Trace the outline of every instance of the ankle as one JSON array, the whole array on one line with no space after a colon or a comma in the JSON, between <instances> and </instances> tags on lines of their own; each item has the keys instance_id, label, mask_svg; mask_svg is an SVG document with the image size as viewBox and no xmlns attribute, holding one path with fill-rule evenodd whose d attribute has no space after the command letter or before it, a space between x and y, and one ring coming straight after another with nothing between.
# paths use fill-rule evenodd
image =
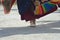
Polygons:
<instances>
[{"instance_id":1,"label":"ankle","mask_svg":"<svg viewBox=\"0 0 60 40\"><path fill-rule=\"evenodd\" d=\"M31 20L30 22L30 26L36 26L35 20Z\"/></svg>"}]
</instances>

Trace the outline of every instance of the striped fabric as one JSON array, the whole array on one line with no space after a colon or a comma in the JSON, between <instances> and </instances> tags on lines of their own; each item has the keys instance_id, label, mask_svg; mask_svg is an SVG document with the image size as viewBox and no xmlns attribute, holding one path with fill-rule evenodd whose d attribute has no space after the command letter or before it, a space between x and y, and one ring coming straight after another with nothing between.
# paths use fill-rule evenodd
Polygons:
<instances>
[{"instance_id":1,"label":"striped fabric","mask_svg":"<svg viewBox=\"0 0 60 40\"><path fill-rule=\"evenodd\" d=\"M43 4L42 5L44 12L44 13L48 13L47 12L52 10L56 5L50 2L47 2Z\"/></svg>"},{"instance_id":2,"label":"striped fabric","mask_svg":"<svg viewBox=\"0 0 60 40\"><path fill-rule=\"evenodd\" d=\"M39 14L38 12L34 14L37 15L35 14L40 15L42 14L43 15L47 13L47 12L51 12L50 13L55 11L53 9L56 5L50 2L46 2L42 4L39 6L41 12ZM42 6L42 7L41 8L41 6ZM39 10L38 9L38 11L39 11Z\"/></svg>"}]
</instances>

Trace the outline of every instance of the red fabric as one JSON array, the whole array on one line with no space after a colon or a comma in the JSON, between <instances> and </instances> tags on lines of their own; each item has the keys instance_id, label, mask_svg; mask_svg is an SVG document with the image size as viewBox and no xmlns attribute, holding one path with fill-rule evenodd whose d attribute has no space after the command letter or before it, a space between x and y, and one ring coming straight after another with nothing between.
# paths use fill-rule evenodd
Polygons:
<instances>
[{"instance_id":1,"label":"red fabric","mask_svg":"<svg viewBox=\"0 0 60 40\"><path fill-rule=\"evenodd\" d=\"M39 7L38 5L35 11L35 15L42 15L44 12L42 6L43 5L39 5Z\"/></svg>"},{"instance_id":2,"label":"red fabric","mask_svg":"<svg viewBox=\"0 0 60 40\"><path fill-rule=\"evenodd\" d=\"M39 7L39 12L41 13L38 13L42 15L43 12L44 14L43 9L41 4Z\"/></svg>"},{"instance_id":3,"label":"red fabric","mask_svg":"<svg viewBox=\"0 0 60 40\"><path fill-rule=\"evenodd\" d=\"M14 4L15 0L12 0L11 4L11 8L13 4Z\"/></svg>"},{"instance_id":4,"label":"red fabric","mask_svg":"<svg viewBox=\"0 0 60 40\"><path fill-rule=\"evenodd\" d=\"M9 14L10 11L15 1L16 0L5 1L7 0L2 0L2 4L4 8L4 12L5 14ZM9 1L9 5L8 3Z\"/></svg>"}]
</instances>

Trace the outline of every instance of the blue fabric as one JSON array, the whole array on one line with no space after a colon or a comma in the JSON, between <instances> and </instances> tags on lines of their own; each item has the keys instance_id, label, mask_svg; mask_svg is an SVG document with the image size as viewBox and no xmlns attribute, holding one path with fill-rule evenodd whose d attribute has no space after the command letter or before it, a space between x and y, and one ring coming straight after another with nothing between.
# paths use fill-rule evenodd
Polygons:
<instances>
[{"instance_id":1,"label":"blue fabric","mask_svg":"<svg viewBox=\"0 0 60 40\"><path fill-rule=\"evenodd\" d=\"M43 4L47 12L48 11L52 11L50 10L56 6L57 5L47 2Z\"/></svg>"},{"instance_id":2,"label":"blue fabric","mask_svg":"<svg viewBox=\"0 0 60 40\"><path fill-rule=\"evenodd\" d=\"M26 11L29 10L33 11L34 9L33 2L30 0L17 0L17 4L18 8L20 14L22 14Z\"/></svg>"}]
</instances>

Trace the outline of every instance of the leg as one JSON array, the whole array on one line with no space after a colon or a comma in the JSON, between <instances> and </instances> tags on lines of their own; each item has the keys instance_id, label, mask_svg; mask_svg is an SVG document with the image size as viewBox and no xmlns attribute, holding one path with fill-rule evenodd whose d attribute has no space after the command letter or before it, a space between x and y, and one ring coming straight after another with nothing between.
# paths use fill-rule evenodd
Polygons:
<instances>
[{"instance_id":1,"label":"leg","mask_svg":"<svg viewBox=\"0 0 60 40\"><path fill-rule=\"evenodd\" d=\"M36 22L35 18L34 20L30 20L30 27L35 27L36 25L35 20Z\"/></svg>"}]
</instances>

